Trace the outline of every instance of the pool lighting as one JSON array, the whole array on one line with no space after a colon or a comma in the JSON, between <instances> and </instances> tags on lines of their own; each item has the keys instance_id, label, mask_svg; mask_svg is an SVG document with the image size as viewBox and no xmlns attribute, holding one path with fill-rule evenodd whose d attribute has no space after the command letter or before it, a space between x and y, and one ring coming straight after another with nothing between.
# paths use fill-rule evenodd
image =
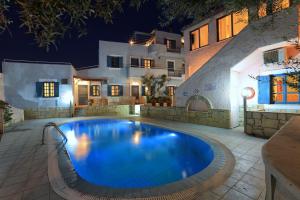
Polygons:
<instances>
[{"instance_id":1,"label":"pool lighting","mask_svg":"<svg viewBox=\"0 0 300 200\"><path fill-rule=\"evenodd\" d=\"M174 133L170 133L169 136L174 137L178 136Z\"/></svg>"}]
</instances>

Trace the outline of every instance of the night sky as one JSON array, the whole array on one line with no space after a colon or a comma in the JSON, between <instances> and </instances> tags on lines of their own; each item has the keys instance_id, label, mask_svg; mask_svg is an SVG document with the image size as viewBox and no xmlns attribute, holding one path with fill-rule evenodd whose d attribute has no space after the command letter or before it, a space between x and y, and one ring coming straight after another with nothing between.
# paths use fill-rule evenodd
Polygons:
<instances>
[{"instance_id":1,"label":"night sky","mask_svg":"<svg viewBox=\"0 0 300 200\"><path fill-rule=\"evenodd\" d=\"M124 12L114 16L113 24L105 24L102 19L90 19L87 25L88 35L78 39L75 34L71 38L67 37L63 40L59 41L57 51L53 46L48 53L45 48L39 48L31 35L26 34L24 28L19 28L19 23L15 23L10 26L10 29L12 36L6 32L0 35L0 60L8 59L42 61L61 62L70 62L76 67L84 67L98 64L98 41L102 40L124 42L128 42L129 38L135 30L138 31L149 32L155 29L171 31L179 34L182 27L180 24L174 24L168 27L162 28L159 25L159 18L160 10L154 2L144 4L142 8L137 11L136 8L129 7L125 7Z\"/></svg>"}]
</instances>

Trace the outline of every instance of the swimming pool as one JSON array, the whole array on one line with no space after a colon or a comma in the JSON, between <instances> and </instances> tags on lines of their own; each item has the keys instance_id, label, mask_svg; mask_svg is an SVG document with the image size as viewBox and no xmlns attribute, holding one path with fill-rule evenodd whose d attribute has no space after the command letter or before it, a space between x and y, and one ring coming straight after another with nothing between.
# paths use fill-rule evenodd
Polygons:
<instances>
[{"instance_id":1,"label":"swimming pool","mask_svg":"<svg viewBox=\"0 0 300 200\"><path fill-rule=\"evenodd\" d=\"M214 158L214 153L210 145L198 138L186 134L152 125L133 121L112 119L97 119L93 120L88 120L71 122L61 125L60 129L67 135L68 141L66 145L66 149L74 168L79 176L86 181L95 185L120 189L133 188L145 188L161 186L187 178L203 170L211 163Z\"/></svg>"}]
</instances>

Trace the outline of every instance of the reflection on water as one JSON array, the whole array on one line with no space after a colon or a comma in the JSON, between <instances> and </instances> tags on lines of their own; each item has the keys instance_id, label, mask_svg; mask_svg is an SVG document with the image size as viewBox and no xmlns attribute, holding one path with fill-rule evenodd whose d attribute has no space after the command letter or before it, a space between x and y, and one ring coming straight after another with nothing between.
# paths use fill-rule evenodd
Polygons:
<instances>
[{"instance_id":1,"label":"reflection on water","mask_svg":"<svg viewBox=\"0 0 300 200\"><path fill-rule=\"evenodd\" d=\"M96 185L106 186L116 188L141 188L158 186L180 180L189 177L207 167L213 158L213 152L209 145L203 141L188 135L175 131L137 122L135 123L124 120L100 119L102 120L91 120L74 122L60 126L61 130L65 133L68 139L66 146L69 155L76 172L85 180Z\"/></svg>"},{"instance_id":2,"label":"reflection on water","mask_svg":"<svg viewBox=\"0 0 300 200\"><path fill-rule=\"evenodd\" d=\"M135 132L132 137L132 142L136 145L140 144L141 136L142 136L142 132L140 131L135 131Z\"/></svg>"},{"instance_id":3,"label":"reflection on water","mask_svg":"<svg viewBox=\"0 0 300 200\"><path fill-rule=\"evenodd\" d=\"M74 153L76 160L80 160L85 159L89 152L90 152L90 148L91 140L86 133L84 133L77 137L75 134L74 130L71 130L66 133L68 140L68 144Z\"/></svg>"}]
</instances>

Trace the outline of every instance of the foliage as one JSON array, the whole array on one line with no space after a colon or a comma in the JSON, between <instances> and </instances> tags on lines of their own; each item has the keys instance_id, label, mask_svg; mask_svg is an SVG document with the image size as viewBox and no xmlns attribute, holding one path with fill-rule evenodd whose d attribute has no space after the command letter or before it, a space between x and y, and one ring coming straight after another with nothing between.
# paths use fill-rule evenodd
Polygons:
<instances>
[{"instance_id":1,"label":"foliage","mask_svg":"<svg viewBox=\"0 0 300 200\"><path fill-rule=\"evenodd\" d=\"M4 102L5 101L0 100L0 109L3 109L4 111L4 122L7 123L12 120L12 116L13 114L11 110L11 108L8 103Z\"/></svg>"},{"instance_id":2,"label":"foliage","mask_svg":"<svg viewBox=\"0 0 300 200\"><path fill-rule=\"evenodd\" d=\"M151 74L148 74L142 77L142 82L148 89L146 95L151 102L151 99L161 96L163 96L162 88L164 88L166 83L168 80L167 76L166 75L162 75L158 77L155 77L155 76Z\"/></svg>"},{"instance_id":3,"label":"foliage","mask_svg":"<svg viewBox=\"0 0 300 200\"><path fill-rule=\"evenodd\" d=\"M8 0L0 0L0 31L2 32L8 29L8 24L13 23L7 16L10 9L15 11L13 12L18 12L21 23L21 27L26 27L27 33L33 35L36 42L40 47L45 47L48 51L50 46L56 46L57 41L64 38L67 33L75 33L80 37L86 34L87 19L92 18L101 18L107 23L112 23L113 15L118 12L122 12L122 9L127 2L123 0L37 0L18 0L14 1ZM130 5L139 8L144 1L145 0L131 0Z\"/></svg>"}]
</instances>

